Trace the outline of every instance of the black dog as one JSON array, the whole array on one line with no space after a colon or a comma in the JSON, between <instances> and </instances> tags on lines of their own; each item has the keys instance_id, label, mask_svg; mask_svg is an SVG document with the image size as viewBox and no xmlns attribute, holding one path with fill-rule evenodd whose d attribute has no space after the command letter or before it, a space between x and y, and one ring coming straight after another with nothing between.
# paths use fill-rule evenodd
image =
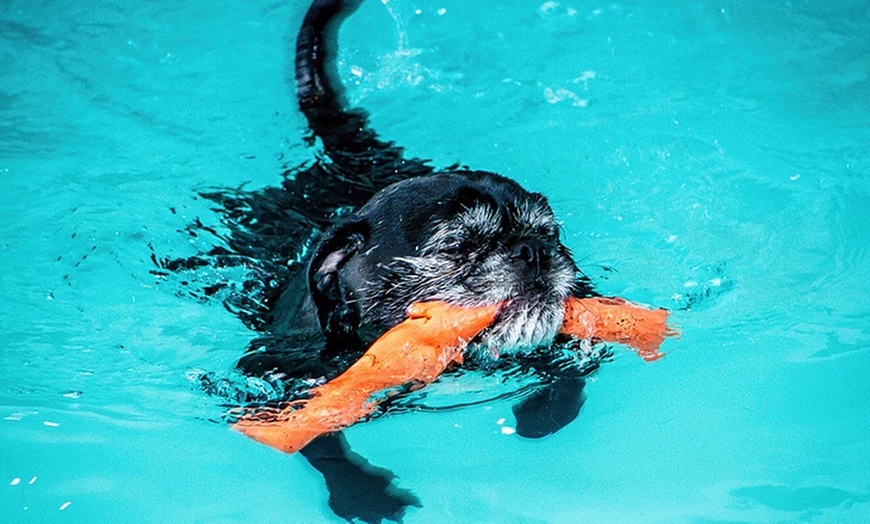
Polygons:
<instances>
[{"instance_id":1,"label":"black dog","mask_svg":"<svg viewBox=\"0 0 870 524\"><path fill-rule=\"evenodd\" d=\"M455 167L436 172L423 161L403 157L401 148L380 140L368 126L364 111L347 109L332 63L338 25L360 1L315 0L305 18L296 43L296 78L299 103L313 133L322 143L323 153L315 164L287 171L282 187L253 191L219 191L203 195L219 204L230 234L222 237L226 245L196 257L158 262L162 268L177 271L205 266L245 266L248 276L241 288L222 282L200 289L200 296L222 295L226 306L261 334L237 365L246 376L262 379L260 391L251 391L208 373L201 378L206 389L244 404L285 401L303 396L311 385L332 378L348 367L377 337L403 320L410 303L436 299L467 306L506 302L493 325L472 341L468 365L490 367L509 362L537 374L539 387L514 407L518 435L535 438L553 433L575 418L583 402L584 376L597 367L598 359L555 359L564 298L570 296L592 296L594 292L559 239L559 228L545 198L498 174ZM323 474L330 492L330 507L341 517L369 522L400 519L407 505L420 505L415 496L392 485L392 473L372 466L349 450L341 433L318 438L301 452ZM198 222L190 232L210 230Z\"/></svg>"}]
</instances>

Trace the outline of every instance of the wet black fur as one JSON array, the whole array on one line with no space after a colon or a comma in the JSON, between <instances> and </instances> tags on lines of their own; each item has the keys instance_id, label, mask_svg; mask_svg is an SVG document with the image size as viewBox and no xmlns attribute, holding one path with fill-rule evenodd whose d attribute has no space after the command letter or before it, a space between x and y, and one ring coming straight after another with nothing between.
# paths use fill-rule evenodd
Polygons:
<instances>
[{"instance_id":1,"label":"wet black fur","mask_svg":"<svg viewBox=\"0 0 870 524\"><path fill-rule=\"evenodd\" d=\"M432 216L418 216L413 202L436 199L445 201L438 213L453 214L468 205L467 199L496 198L507 203L530 194L514 182L495 174L454 166L436 171L424 160L404 157L402 148L380 139L369 127L365 111L347 108L332 62L338 24L359 5L360 0L314 0L297 36L296 81L299 105L323 151L314 163L287 170L282 185L253 191L220 189L201 194L215 203L228 234L219 234L198 221L189 228L192 235L211 231L224 245L188 259L156 259L158 275L195 270L204 266L246 268L244 283L218 282L203 286L195 296L220 297L228 309L259 334L237 365L247 376L269 376L274 384L314 377L332 378L351 364L380 333L403 319L404 310L394 308L367 325L361 324L361 314L347 294L383 261L367 258L368 267L345 272L322 270L333 263L344 264L352 254L375 242L385 247L376 252L384 256L411 254L425 236ZM421 504L411 493L394 487L391 473L372 466L349 449L341 433L318 439L301 452L323 475L330 492L330 506L340 517L371 522L401 519L407 506ZM575 418L583 402L584 376L598 365L595 361L582 368L555 364L546 352L538 352L516 365L527 371L537 373L541 387L514 407L519 435L534 438L552 434ZM428 182L415 186L400 186L409 205L402 209L375 205L359 214L359 210L385 187L421 176ZM578 274L573 293L581 297L595 294L587 280ZM280 398L289 399L304 394L303 388L281 385ZM247 394L235 394L235 402L246 403L270 400ZM203 377L204 386L214 392L221 391L210 377ZM383 217L403 217L403 222L383 221Z\"/></svg>"}]
</instances>

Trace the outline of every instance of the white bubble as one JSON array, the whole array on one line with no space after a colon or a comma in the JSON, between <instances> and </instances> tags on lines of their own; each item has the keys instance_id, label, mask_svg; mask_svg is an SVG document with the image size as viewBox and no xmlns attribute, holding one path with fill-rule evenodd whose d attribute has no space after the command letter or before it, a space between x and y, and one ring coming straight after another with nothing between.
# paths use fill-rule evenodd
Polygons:
<instances>
[{"instance_id":1,"label":"white bubble","mask_svg":"<svg viewBox=\"0 0 870 524\"><path fill-rule=\"evenodd\" d=\"M547 1L540 6L540 11L545 14L550 14L558 5L558 3L554 1Z\"/></svg>"},{"instance_id":2,"label":"white bubble","mask_svg":"<svg viewBox=\"0 0 870 524\"><path fill-rule=\"evenodd\" d=\"M579 78L580 81L585 82L596 77L596 72L592 70L587 70L583 72L582 72Z\"/></svg>"}]
</instances>

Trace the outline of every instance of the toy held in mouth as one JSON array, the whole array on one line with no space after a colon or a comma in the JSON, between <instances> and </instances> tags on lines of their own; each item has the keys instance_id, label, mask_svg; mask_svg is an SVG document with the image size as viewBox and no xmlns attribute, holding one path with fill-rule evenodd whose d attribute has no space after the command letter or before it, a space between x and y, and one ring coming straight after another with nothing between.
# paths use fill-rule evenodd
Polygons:
<instances>
[{"instance_id":1,"label":"toy held in mouth","mask_svg":"<svg viewBox=\"0 0 870 524\"><path fill-rule=\"evenodd\" d=\"M500 304L475 308L460 308L440 302L412 304L408 318L375 341L362 357L343 373L329 382L312 390L310 399L295 403L280 411L262 411L243 417L233 427L253 439L287 453L298 451L319 435L336 431L352 425L373 410L377 403L372 397L386 390L410 384L421 386L433 381L444 371L451 362L463 363L462 351L468 341L493 322Z\"/></svg>"},{"instance_id":2,"label":"toy held in mouth","mask_svg":"<svg viewBox=\"0 0 870 524\"><path fill-rule=\"evenodd\" d=\"M452 363L462 364L462 352L469 341L494 321L502 304L470 308L459 307L440 302L412 304L407 319L381 336L358 361L336 378L311 390L311 399L299 401L279 410L265 409L245 415L233 425L234 429L257 441L287 453L294 453L319 436L346 428L372 412L379 402L377 396L397 387L420 387L433 381ZM677 334L666 325L668 311L647 309L621 299L600 297L566 299L562 333L577 338L631 345L648 362L665 356L657 350L665 338Z\"/></svg>"},{"instance_id":3,"label":"toy held in mouth","mask_svg":"<svg viewBox=\"0 0 870 524\"><path fill-rule=\"evenodd\" d=\"M634 348L640 357L647 361L654 361L664 357L664 353L659 352L659 348L665 338L677 335L677 331L667 327L668 311L663 309L649 309L619 298L600 297L582 298L569 297L565 302L565 315L561 333L578 338L615 343L625 344Z\"/></svg>"}]
</instances>

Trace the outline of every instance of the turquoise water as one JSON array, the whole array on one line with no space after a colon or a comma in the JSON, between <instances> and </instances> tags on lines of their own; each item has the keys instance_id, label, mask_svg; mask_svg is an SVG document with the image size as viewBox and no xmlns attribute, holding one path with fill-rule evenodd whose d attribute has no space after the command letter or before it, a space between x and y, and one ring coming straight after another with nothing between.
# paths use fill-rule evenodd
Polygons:
<instances>
[{"instance_id":1,"label":"turquoise water","mask_svg":"<svg viewBox=\"0 0 870 524\"><path fill-rule=\"evenodd\" d=\"M409 509L405 522L870 522L870 301L870 8L865 1L734 2L492 2L369 0L341 31L341 71L352 101L370 110L374 129L437 165L461 163L506 174L548 197L564 224L566 242L601 292L670 308L684 335L666 343L667 358L648 364L619 347L586 388L588 399L578 420L551 437L531 442L511 434L510 402L496 401L465 409L385 417L347 431L353 450L399 475L398 485L417 494L424 507ZM216 226L218 218L196 192L214 186L277 186L282 169L314 158L287 82L288 49L305 9L304 2L149 3L12 2L0 4L0 473L0 522L334 522L322 480L302 458L279 454L226 429L219 401L202 393L189 378L201 370L229 370L254 335L219 303L184 299L180 284L153 277L152 251L185 257L213 242L183 232L195 218ZM480 389L497 396L499 383L438 384L448 400Z\"/></svg>"}]
</instances>

